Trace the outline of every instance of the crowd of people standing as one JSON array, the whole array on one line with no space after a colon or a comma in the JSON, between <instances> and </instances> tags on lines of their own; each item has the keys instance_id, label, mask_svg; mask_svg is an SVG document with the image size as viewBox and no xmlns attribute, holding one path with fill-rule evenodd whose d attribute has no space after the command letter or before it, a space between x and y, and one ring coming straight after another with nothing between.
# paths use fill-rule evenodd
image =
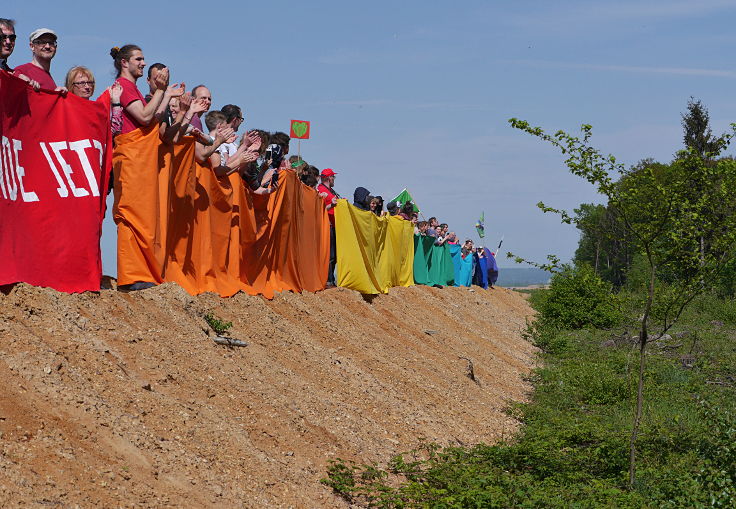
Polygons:
<instances>
[{"instance_id":1,"label":"crowd of people standing","mask_svg":"<svg viewBox=\"0 0 736 509\"><path fill-rule=\"evenodd\" d=\"M202 83L188 91L183 83L171 83L169 67L162 63L147 65L143 51L138 45L129 44L109 50L117 79L101 94L110 104L110 121L113 137L157 124L163 143L174 144L183 136L193 136L196 141L196 160L201 163L208 163L218 177L238 173L247 187L257 194L269 194L277 189L279 170L292 169L304 185L315 188L324 201L330 224L330 257L327 286L336 286L335 273L336 260L335 207L340 196L334 187L337 172L330 168L319 169L297 156L288 157L290 140L286 133L252 129L239 136L238 131L244 121L244 112L238 105L228 104L217 110L212 109L213 97L209 88ZM64 85L57 85L51 74L51 66L58 49L59 37L53 29L39 28L29 34L29 44L32 57L30 62L13 67L8 63L17 43L14 20L0 18L0 68L26 81L36 90L44 89L73 94L83 99L91 100L96 90L95 76L89 68L77 65L67 71ZM414 203L393 200L384 205L382 196L371 194L366 188L358 187L354 193L353 205L378 216L391 215L414 223L415 235L433 237L437 246L459 244L458 236L434 217L421 221ZM498 273L494 255L488 248L474 248L471 239L462 245L462 257L473 256L477 273L487 270L489 286L493 286ZM141 281L131 285L131 290L147 288L153 283ZM139 87L140 81L145 81L149 91L144 95ZM114 188L112 177L109 190Z\"/></svg>"}]
</instances>

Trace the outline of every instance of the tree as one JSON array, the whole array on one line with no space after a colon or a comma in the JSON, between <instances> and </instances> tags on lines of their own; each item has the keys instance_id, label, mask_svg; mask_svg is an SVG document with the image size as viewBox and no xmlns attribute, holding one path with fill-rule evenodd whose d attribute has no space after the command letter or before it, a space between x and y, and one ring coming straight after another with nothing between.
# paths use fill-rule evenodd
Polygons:
<instances>
[{"instance_id":1,"label":"tree","mask_svg":"<svg viewBox=\"0 0 736 509\"><path fill-rule=\"evenodd\" d=\"M625 230L616 212L607 205L582 204L574 210L575 215L573 222L581 233L579 244L574 256L574 261L576 265L587 263L593 267L596 274L618 288L622 287L626 280L626 272L633 258L633 249L625 234Z\"/></svg>"},{"instance_id":2,"label":"tree","mask_svg":"<svg viewBox=\"0 0 736 509\"><path fill-rule=\"evenodd\" d=\"M681 123L683 128L684 134L683 138L685 146L694 150L702 159L707 159L709 154L714 154L718 152L718 139L714 138L709 123L709 112L700 100L696 100L691 96L687 105L687 112L681 115L682 119Z\"/></svg>"},{"instance_id":3,"label":"tree","mask_svg":"<svg viewBox=\"0 0 736 509\"><path fill-rule=\"evenodd\" d=\"M643 290L646 296L642 309L638 340L639 362L636 405L631 429L629 463L629 488L634 489L636 473L636 444L642 418L646 361L646 346L652 336L660 337L676 323L686 306L714 280L725 265L733 259L736 242L736 214L719 214L713 203L736 203L736 164L727 159L714 162L706 160L706 155L716 156L727 146L736 132L736 124L732 124L731 132L712 141L713 145L704 153L693 147L680 153L680 157L669 165L646 163L629 171L611 155L605 156L588 144L593 131L591 125L583 125L581 139L560 130L551 135L525 121L509 119L512 126L550 143L568 157L565 162L570 172L588 181L607 199L608 207L618 215L630 242L643 255L647 272ZM576 220L565 211L549 207L540 202L537 206L545 212L558 213L563 223L572 224ZM700 249L703 237L709 239L708 250ZM694 193L692 189L707 189L709 193Z\"/></svg>"}]
</instances>

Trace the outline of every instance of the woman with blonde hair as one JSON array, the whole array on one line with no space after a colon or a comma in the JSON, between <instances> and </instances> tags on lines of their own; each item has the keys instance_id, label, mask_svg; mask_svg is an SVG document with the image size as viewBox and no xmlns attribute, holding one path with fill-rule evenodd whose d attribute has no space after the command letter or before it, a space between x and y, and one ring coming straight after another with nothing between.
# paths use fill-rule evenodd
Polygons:
<instances>
[{"instance_id":1,"label":"woman with blonde hair","mask_svg":"<svg viewBox=\"0 0 736 509\"><path fill-rule=\"evenodd\" d=\"M67 72L65 85L69 92L82 98L89 99L94 94L95 86L95 79L91 70L83 66L74 66Z\"/></svg>"},{"instance_id":2,"label":"woman with blonde hair","mask_svg":"<svg viewBox=\"0 0 736 509\"><path fill-rule=\"evenodd\" d=\"M89 68L82 66L75 66L70 69L66 75L65 86L71 93L81 98L89 100L94 93L95 89L95 80L94 75ZM120 101L123 88L117 82L108 88L111 104L111 122L113 135L120 134L122 127L122 116L123 110Z\"/></svg>"}]
</instances>

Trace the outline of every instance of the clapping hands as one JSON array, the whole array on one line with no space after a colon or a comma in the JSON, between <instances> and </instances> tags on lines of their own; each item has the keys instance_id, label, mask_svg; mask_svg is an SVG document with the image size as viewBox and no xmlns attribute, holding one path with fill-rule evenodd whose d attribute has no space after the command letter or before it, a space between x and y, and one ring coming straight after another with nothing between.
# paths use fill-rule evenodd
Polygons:
<instances>
[{"instance_id":1,"label":"clapping hands","mask_svg":"<svg viewBox=\"0 0 736 509\"><path fill-rule=\"evenodd\" d=\"M169 68L163 68L155 75L153 81L155 86L157 90L161 90L166 92L169 84Z\"/></svg>"},{"instance_id":2,"label":"clapping hands","mask_svg":"<svg viewBox=\"0 0 736 509\"><path fill-rule=\"evenodd\" d=\"M208 107L207 102L204 98L193 99L193 101L189 95L191 103L190 110L193 114L201 113L207 110Z\"/></svg>"},{"instance_id":3,"label":"clapping hands","mask_svg":"<svg viewBox=\"0 0 736 509\"><path fill-rule=\"evenodd\" d=\"M261 148L262 142L261 138L256 131L248 131L243 138L243 143L245 143L247 150L257 152Z\"/></svg>"},{"instance_id":4,"label":"clapping hands","mask_svg":"<svg viewBox=\"0 0 736 509\"><path fill-rule=\"evenodd\" d=\"M256 161L258 157L258 153L256 152L246 151L241 155L240 164L247 164Z\"/></svg>"},{"instance_id":5,"label":"clapping hands","mask_svg":"<svg viewBox=\"0 0 736 509\"><path fill-rule=\"evenodd\" d=\"M216 137L222 142L228 139L233 136L235 132L233 128L226 124L221 124L216 130ZM196 103L198 100L194 102Z\"/></svg>"},{"instance_id":6,"label":"clapping hands","mask_svg":"<svg viewBox=\"0 0 736 509\"><path fill-rule=\"evenodd\" d=\"M123 90L122 85L117 81L107 89L109 93L111 102L116 104L120 103L121 96Z\"/></svg>"},{"instance_id":7,"label":"clapping hands","mask_svg":"<svg viewBox=\"0 0 736 509\"><path fill-rule=\"evenodd\" d=\"M174 98L183 96L185 92L185 82L180 82L182 83L177 83L167 87L166 89L166 93L170 98Z\"/></svg>"}]
</instances>

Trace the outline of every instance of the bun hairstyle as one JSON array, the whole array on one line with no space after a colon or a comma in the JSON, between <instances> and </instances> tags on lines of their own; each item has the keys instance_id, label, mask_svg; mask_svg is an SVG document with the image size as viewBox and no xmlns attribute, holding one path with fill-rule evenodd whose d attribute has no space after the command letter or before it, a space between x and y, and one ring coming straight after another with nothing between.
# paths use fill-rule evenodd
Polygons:
<instances>
[{"instance_id":1,"label":"bun hairstyle","mask_svg":"<svg viewBox=\"0 0 736 509\"><path fill-rule=\"evenodd\" d=\"M115 68L117 72L116 78L120 76L122 70L121 61L130 59L133 52L137 50L140 51L141 49L138 45L128 44L121 47L113 47L110 51L110 55L113 59Z\"/></svg>"}]
</instances>

